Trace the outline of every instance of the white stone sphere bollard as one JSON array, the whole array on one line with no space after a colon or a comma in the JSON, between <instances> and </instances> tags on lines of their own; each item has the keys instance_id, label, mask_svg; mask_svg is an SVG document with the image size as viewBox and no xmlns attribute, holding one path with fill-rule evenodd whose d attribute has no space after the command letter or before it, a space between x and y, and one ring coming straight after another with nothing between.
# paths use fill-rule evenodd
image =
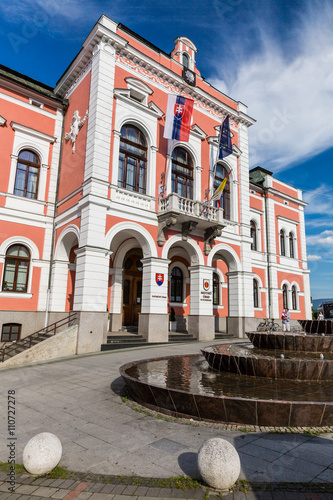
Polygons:
<instances>
[{"instance_id":1,"label":"white stone sphere bollard","mask_svg":"<svg viewBox=\"0 0 333 500\"><path fill-rule=\"evenodd\" d=\"M198 468L202 478L208 485L214 488L224 490L229 489L238 479L240 472L240 461L239 456L235 448L227 441L221 438L213 438L206 441L200 448L198 454Z\"/></svg>"},{"instance_id":2,"label":"white stone sphere bollard","mask_svg":"<svg viewBox=\"0 0 333 500\"><path fill-rule=\"evenodd\" d=\"M58 464L62 455L62 446L58 437L51 433L43 432L30 439L23 450L23 465L28 472L34 475L46 474L55 468Z\"/></svg>"}]
</instances>

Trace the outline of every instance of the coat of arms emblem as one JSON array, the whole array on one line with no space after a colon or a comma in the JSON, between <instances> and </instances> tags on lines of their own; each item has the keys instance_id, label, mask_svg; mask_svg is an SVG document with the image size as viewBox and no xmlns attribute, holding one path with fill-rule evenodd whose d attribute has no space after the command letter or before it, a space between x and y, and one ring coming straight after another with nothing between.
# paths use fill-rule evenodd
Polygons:
<instances>
[{"instance_id":1,"label":"coat of arms emblem","mask_svg":"<svg viewBox=\"0 0 333 500\"><path fill-rule=\"evenodd\" d=\"M204 291L209 291L210 287L210 280L206 279L205 279L203 281L203 287Z\"/></svg>"},{"instance_id":2,"label":"coat of arms emblem","mask_svg":"<svg viewBox=\"0 0 333 500\"><path fill-rule=\"evenodd\" d=\"M160 273L156 273L156 281L157 285L161 286L163 284L164 280L164 274Z\"/></svg>"}]
</instances>

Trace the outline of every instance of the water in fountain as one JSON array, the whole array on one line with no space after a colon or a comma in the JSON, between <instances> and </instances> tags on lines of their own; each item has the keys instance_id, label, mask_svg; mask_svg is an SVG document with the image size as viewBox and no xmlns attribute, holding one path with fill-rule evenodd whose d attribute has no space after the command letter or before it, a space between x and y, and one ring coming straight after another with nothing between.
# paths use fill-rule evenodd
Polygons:
<instances>
[{"instance_id":1,"label":"water in fountain","mask_svg":"<svg viewBox=\"0 0 333 500\"><path fill-rule=\"evenodd\" d=\"M131 363L121 367L121 374L126 382L129 393L135 400L151 408L181 417L189 417L205 420L266 426L333 426L333 335L323 336L316 334L272 332L248 332L247 334L253 345L243 344L215 345L202 349L205 359L198 355L168 357ZM317 330L318 326L307 324L307 331Z\"/></svg>"}]
</instances>

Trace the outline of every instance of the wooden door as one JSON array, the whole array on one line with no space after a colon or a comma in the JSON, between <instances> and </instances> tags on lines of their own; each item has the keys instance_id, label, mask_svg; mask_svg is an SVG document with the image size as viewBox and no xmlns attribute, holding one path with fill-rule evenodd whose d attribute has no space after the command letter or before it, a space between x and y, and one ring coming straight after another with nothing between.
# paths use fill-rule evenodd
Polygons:
<instances>
[{"instance_id":1,"label":"wooden door","mask_svg":"<svg viewBox=\"0 0 333 500\"><path fill-rule=\"evenodd\" d=\"M130 256L125 262L123 285L123 325L128 326L138 326L138 315L141 311L142 283L142 275L140 257L136 256Z\"/></svg>"}]
</instances>

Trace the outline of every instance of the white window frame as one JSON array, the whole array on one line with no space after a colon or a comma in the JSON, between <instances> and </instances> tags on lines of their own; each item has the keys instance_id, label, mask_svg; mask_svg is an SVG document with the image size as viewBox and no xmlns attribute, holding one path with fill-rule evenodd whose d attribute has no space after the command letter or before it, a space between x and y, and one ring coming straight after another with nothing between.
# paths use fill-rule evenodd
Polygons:
<instances>
[{"instance_id":1,"label":"white window frame","mask_svg":"<svg viewBox=\"0 0 333 500\"><path fill-rule=\"evenodd\" d=\"M47 134L38 131L17 123L11 122L11 126L15 133L11 159L12 157L10 172L8 187L8 192L14 196L18 196L21 200L27 200L28 203L39 201L45 201L46 197L46 190L47 172L50 167L48 164L50 149L50 145L55 142L56 138ZM16 177L17 163L20 152L24 150L31 150L40 158L40 168L37 195L36 200L17 195L14 195L15 181Z\"/></svg>"},{"instance_id":2,"label":"white window frame","mask_svg":"<svg viewBox=\"0 0 333 500\"><path fill-rule=\"evenodd\" d=\"M168 282L168 286L169 298L171 294L171 273L173 269L173 268L178 267L181 271L183 274L183 302L169 302L169 306L172 307L187 307L186 296L186 286L190 281L190 277L188 269L182 262L181 262L176 261L169 265Z\"/></svg>"}]
</instances>

